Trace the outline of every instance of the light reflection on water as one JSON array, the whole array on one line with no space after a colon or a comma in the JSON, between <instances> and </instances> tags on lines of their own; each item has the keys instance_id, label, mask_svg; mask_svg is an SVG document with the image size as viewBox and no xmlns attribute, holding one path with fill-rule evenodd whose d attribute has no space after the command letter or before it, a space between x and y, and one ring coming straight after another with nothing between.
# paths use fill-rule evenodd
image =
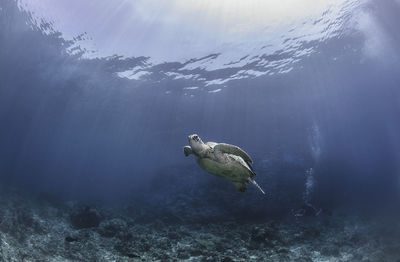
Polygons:
<instances>
[{"instance_id":1,"label":"light reflection on water","mask_svg":"<svg viewBox=\"0 0 400 262\"><path fill-rule=\"evenodd\" d=\"M354 27L352 16L359 11L362 1L307 1L294 3L287 1L278 4L274 1L261 1L255 0L238 3L227 1L185 1L175 0L167 4L157 1L100 1L38 1L25 0L20 2L20 8L32 12L35 23L49 23L41 29L45 32L60 31L64 38L71 39L77 42L69 48L71 53L83 52L83 57L90 58L121 55L121 59L125 57L145 57L136 65L130 65L122 71L115 72L119 77L135 81L170 80L190 80L194 86L205 87L211 86L210 93L236 80L289 73L297 66L299 61L315 52L318 44L343 35Z\"/></svg>"}]
</instances>

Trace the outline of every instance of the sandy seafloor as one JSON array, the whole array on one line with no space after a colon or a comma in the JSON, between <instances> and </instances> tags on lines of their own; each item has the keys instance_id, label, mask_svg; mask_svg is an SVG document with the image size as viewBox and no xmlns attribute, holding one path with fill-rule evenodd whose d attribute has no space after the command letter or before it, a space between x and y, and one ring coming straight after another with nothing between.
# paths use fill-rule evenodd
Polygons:
<instances>
[{"instance_id":1,"label":"sandy seafloor","mask_svg":"<svg viewBox=\"0 0 400 262\"><path fill-rule=\"evenodd\" d=\"M333 261L392 262L400 261L400 225L398 217L375 214L356 215L338 211L313 217L270 219L256 223L236 222L228 218L224 221L191 222L153 214L147 209L136 210L132 205L113 207L99 204L85 205L69 201L60 201L47 195L23 195L17 190L2 188L0 202L0 261L224 261L297 261L301 262L322 261Z\"/></svg>"}]
</instances>

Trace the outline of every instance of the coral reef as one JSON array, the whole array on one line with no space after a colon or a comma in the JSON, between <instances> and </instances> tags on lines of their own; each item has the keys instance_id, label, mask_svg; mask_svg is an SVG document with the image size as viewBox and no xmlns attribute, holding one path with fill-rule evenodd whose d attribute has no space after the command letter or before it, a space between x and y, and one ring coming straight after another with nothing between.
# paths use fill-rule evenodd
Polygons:
<instances>
[{"instance_id":1,"label":"coral reef","mask_svg":"<svg viewBox=\"0 0 400 262\"><path fill-rule=\"evenodd\" d=\"M364 217L341 214L337 212L330 216L322 214L316 217L304 217L300 218L292 216L285 219L270 219L257 223L245 223L229 219L213 223L208 221L202 223L196 220L192 223L182 222L169 223L169 217L154 217L152 213L140 213L132 207L110 207L98 205L84 206L78 203L71 203L24 196L15 191L1 192L0 205L0 261L200 261L218 261L222 262L243 261L299 261L304 262L321 261L358 261L362 262L383 261L400 261L400 245L397 241L400 235L400 225L396 222L399 218L389 217Z\"/></svg>"},{"instance_id":2,"label":"coral reef","mask_svg":"<svg viewBox=\"0 0 400 262\"><path fill-rule=\"evenodd\" d=\"M94 227L98 227L102 219L101 218L100 214L94 209L88 206L84 206L86 207L81 207L76 210L74 210L70 216L70 220L72 225L77 229L89 228Z\"/></svg>"}]
</instances>

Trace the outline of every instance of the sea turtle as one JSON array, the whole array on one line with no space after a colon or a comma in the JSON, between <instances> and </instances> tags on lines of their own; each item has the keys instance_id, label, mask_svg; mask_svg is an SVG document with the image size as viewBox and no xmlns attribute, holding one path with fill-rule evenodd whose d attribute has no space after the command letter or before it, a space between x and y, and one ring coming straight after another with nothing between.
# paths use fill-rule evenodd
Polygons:
<instances>
[{"instance_id":1,"label":"sea turtle","mask_svg":"<svg viewBox=\"0 0 400 262\"><path fill-rule=\"evenodd\" d=\"M240 192L245 192L247 183L250 182L260 190L264 195L265 193L258 184L254 181L253 177L256 175L251 165L253 161L247 153L238 147L230 144L210 142L204 143L196 133L192 135L188 136L189 144L191 146L184 146L184 152L185 156L189 156L190 154L194 154L200 167L209 173L214 175L231 181Z\"/></svg>"}]
</instances>

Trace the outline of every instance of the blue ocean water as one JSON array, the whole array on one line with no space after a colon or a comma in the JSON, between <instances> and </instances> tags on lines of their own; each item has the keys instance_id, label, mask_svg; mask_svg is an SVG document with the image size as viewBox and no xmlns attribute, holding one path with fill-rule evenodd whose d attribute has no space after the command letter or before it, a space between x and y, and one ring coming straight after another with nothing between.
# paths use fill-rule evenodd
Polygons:
<instances>
[{"instance_id":1,"label":"blue ocean water","mask_svg":"<svg viewBox=\"0 0 400 262\"><path fill-rule=\"evenodd\" d=\"M226 37L230 43L215 44L211 33L177 23L172 35L160 32L164 20L160 19L140 31L131 22L132 32L123 32L121 38L114 38L119 29L108 23L92 25L100 31L86 33L84 26L103 6L97 3L86 16L73 15L53 18L60 13L72 12L65 1L49 5L26 1L0 0L0 181L3 188L13 188L22 194L34 194L77 203L104 203L114 206L129 205L128 212L136 214L138 223L160 219L167 223L213 223L219 221L257 223L273 219L284 219L344 212L348 214L384 214L394 217L399 214L400 188L400 33L400 4L398 0L370 1L344 1L339 4L332 3L312 16L295 18L288 26L268 31L269 25L262 26L263 30L241 35L240 39ZM183 146L188 144L187 136L198 133L203 140L227 143L239 146L253 158L257 182L266 192L266 196L249 184L246 193L238 192L230 182L208 174L197 165L193 156L184 157ZM209 45L198 51L196 39L185 40L183 36L197 30ZM67 25L75 19L82 21L82 31L77 34ZM102 31L102 38L91 37ZM80 9L80 4L73 2L74 8ZM40 16L42 8L48 16ZM97 42L99 50L92 51Z\"/></svg>"}]
</instances>

